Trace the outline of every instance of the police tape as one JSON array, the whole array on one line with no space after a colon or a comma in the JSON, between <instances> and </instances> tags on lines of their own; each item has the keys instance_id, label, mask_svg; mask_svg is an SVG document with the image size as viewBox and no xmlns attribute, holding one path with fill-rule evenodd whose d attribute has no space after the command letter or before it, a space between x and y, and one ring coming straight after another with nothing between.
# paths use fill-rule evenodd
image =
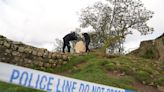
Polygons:
<instances>
[{"instance_id":1,"label":"police tape","mask_svg":"<svg viewBox=\"0 0 164 92\"><path fill-rule=\"evenodd\" d=\"M133 91L124 89L108 86L103 85L89 82L79 80L62 76L48 73L36 70L31 69L18 66L13 65L0 62L0 81L1 81L14 84L20 85L25 87L29 87L32 88L49 92L135 92Z\"/></svg>"}]
</instances>

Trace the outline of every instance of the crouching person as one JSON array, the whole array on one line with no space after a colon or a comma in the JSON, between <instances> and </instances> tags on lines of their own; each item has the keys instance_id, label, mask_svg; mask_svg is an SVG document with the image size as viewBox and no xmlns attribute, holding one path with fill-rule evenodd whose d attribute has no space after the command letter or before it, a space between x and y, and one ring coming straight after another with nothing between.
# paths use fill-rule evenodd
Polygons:
<instances>
[{"instance_id":1,"label":"crouching person","mask_svg":"<svg viewBox=\"0 0 164 92\"><path fill-rule=\"evenodd\" d=\"M63 37L63 47L62 52L65 53L65 47L67 47L68 51L69 52L70 52L71 46L70 45L70 41L77 40L77 36L75 32L72 32Z\"/></svg>"}]
</instances>

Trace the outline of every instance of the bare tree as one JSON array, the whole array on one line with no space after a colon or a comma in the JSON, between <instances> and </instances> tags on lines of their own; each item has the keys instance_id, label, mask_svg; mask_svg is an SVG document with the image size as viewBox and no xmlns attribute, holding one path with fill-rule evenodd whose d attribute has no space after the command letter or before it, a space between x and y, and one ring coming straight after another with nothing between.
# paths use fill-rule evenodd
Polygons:
<instances>
[{"instance_id":1,"label":"bare tree","mask_svg":"<svg viewBox=\"0 0 164 92\"><path fill-rule=\"evenodd\" d=\"M55 49L53 50L57 52L62 52L63 42L62 40L56 38L55 40L56 44L54 44Z\"/></svg>"}]
</instances>

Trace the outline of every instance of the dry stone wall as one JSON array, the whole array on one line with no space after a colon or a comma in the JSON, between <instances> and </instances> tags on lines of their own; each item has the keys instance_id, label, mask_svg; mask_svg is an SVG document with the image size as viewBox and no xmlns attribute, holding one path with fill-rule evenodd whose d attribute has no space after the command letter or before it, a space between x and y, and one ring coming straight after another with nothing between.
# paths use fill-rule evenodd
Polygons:
<instances>
[{"instance_id":1,"label":"dry stone wall","mask_svg":"<svg viewBox=\"0 0 164 92\"><path fill-rule=\"evenodd\" d=\"M58 67L62 65L67 63L69 61L69 57L67 55L59 53L50 52L46 49L38 48L27 45L24 44L20 42L12 41L3 36L0 35L0 62L4 62L21 66L32 68L42 69L49 68L53 68Z\"/></svg>"},{"instance_id":2,"label":"dry stone wall","mask_svg":"<svg viewBox=\"0 0 164 92\"><path fill-rule=\"evenodd\" d=\"M130 54L132 54L136 56L145 57L151 59L156 59L160 61L164 61L164 32L162 35L157 38L153 40L150 40L141 42L140 47L137 49L131 52Z\"/></svg>"}]
</instances>

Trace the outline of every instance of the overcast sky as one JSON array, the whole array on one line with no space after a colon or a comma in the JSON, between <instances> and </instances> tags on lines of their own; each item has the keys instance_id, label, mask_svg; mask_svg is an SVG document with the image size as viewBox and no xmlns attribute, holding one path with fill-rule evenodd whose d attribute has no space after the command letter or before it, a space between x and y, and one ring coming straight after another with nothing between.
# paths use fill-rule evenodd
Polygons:
<instances>
[{"instance_id":1,"label":"overcast sky","mask_svg":"<svg viewBox=\"0 0 164 92\"><path fill-rule=\"evenodd\" d=\"M78 11L79 13L80 9L84 8L89 5L91 5L95 2L98 1L102 1L100 0L0 0L0 35L4 35L10 39L17 41L21 41L25 43L33 46L46 48L50 50L52 50L55 39L56 38L62 39L62 37L79 26L78 17L79 19ZM144 40L153 39L164 33L164 4L164 0L142 0L146 8L155 12L154 17L149 21L149 25L155 29L154 33L150 35L144 36L139 36L141 35L137 32L130 36L128 36L125 45L126 49L133 49L138 47L140 42L140 41ZM84 30L82 31L86 31L88 30Z\"/></svg>"}]
</instances>

